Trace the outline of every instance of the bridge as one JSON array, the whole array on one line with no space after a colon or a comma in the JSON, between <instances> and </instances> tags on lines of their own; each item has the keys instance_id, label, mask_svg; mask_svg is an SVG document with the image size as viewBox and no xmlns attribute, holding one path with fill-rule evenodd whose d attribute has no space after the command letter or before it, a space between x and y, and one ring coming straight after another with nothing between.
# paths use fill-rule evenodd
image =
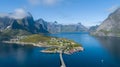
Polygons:
<instances>
[{"instance_id":1,"label":"bridge","mask_svg":"<svg viewBox=\"0 0 120 67\"><path fill-rule=\"evenodd\" d=\"M59 67L66 67L66 66L63 59L62 55L62 51L60 51L60 56L61 66Z\"/></svg>"}]
</instances>

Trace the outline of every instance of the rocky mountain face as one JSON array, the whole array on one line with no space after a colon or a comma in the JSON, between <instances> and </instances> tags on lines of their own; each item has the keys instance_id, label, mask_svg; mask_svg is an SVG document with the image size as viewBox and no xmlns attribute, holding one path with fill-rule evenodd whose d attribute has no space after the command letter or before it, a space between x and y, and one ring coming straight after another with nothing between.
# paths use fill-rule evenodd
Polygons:
<instances>
[{"instance_id":1,"label":"rocky mountain face","mask_svg":"<svg viewBox=\"0 0 120 67\"><path fill-rule=\"evenodd\" d=\"M22 30L32 33L48 33L44 28L43 29L41 25L37 25L37 24L34 20L31 14L27 12L26 11L26 16L20 17L19 18L18 15L16 19L15 16L13 18L14 13L7 14L1 15L0 16L0 30L3 31L7 29L16 30Z\"/></svg>"},{"instance_id":2,"label":"rocky mountain face","mask_svg":"<svg viewBox=\"0 0 120 67\"><path fill-rule=\"evenodd\" d=\"M118 8L118 9L109 15L107 19L103 21L103 22L97 29L93 34L99 36L107 36L120 37L120 8Z\"/></svg>"},{"instance_id":3,"label":"rocky mountain face","mask_svg":"<svg viewBox=\"0 0 120 67\"><path fill-rule=\"evenodd\" d=\"M67 31L68 32L87 32L89 30L87 28L80 23L76 24L64 25L62 26L61 31L63 32Z\"/></svg>"},{"instance_id":4,"label":"rocky mountain face","mask_svg":"<svg viewBox=\"0 0 120 67\"><path fill-rule=\"evenodd\" d=\"M28 33L34 34L45 33L53 33L68 32L87 32L88 30L87 28L80 23L76 24L65 25L59 24L58 25L57 21L53 22L48 22L42 19L39 19L35 21L32 16L29 12L25 12L23 11L19 13L15 12L11 13L0 14L0 32L5 34L8 35L19 35L17 34L21 35L20 34L22 35Z\"/></svg>"},{"instance_id":5,"label":"rocky mountain face","mask_svg":"<svg viewBox=\"0 0 120 67\"><path fill-rule=\"evenodd\" d=\"M8 27L10 24L11 26L11 24L13 21L13 19L6 16L4 17L0 17L0 29L1 31Z\"/></svg>"},{"instance_id":6,"label":"rocky mountain face","mask_svg":"<svg viewBox=\"0 0 120 67\"><path fill-rule=\"evenodd\" d=\"M68 25L58 24L58 22L54 21L56 22L49 22L42 20L44 19L40 19L36 21L36 22L41 24L44 29L51 33L55 33L66 32L87 32L89 30L87 28L80 23L76 24L72 24Z\"/></svg>"},{"instance_id":7,"label":"rocky mountain face","mask_svg":"<svg viewBox=\"0 0 120 67\"><path fill-rule=\"evenodd\" d=\"M58 24L57 23L56 21L52 23L53 22L48 22L42 19L40 19L35 22L40 25L46 30L50 33L59 33L60 31L60 26L62 25Z\"/></svg>"},{"instance_id":8,"label":"rocky mountain face","mask_svg":"<svg viewBox=\"0 0 120 67\"><path fill-rule=\"evenodd\" d=\"M91 32L95 32L99 26L100 25L95 25L97 26L91 26L88 31Z\"/></svg>"}]
</instances>

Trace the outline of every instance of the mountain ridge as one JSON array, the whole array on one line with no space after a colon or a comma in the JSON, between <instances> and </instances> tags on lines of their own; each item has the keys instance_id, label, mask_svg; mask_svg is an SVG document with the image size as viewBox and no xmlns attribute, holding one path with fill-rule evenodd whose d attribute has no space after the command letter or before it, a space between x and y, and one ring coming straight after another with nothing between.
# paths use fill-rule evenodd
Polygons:
<instances>
[{"instance_id":1,"label":"mountain ridge","mask_svg":"<svg viewBox=\"0 0 120 67\"><path fill-rule=\"evenodd\" d=\"M108 18L104 20L102 24L100 24L100 26L95 30L97 31L93 32L93 35L100 36L107 36L120 37L120 8L119 8L116 10L108 16Z\"/></svg>"},{"instance_id":2,"label":"mountain ridge","mask_svg":"<svg viewBox=\"0 0 120 67\"><path fill-rule=\"evenodd\" d=\"M15 11L14 13L8 13L0 14L0 31L3 32L7 31L8 29L8 31L13 30L22 30L28 32L30 32L32 34L47 33L54 33L69 32L87 32L88 30L85 26L80 23L76 24L69 24L67 25L59 24L57 21L51 22L46 21L41 18L37 20L34 20L34 19L31 13L29 12L22 11L20 12ZM19 13L21 14L18 14Z\"/></svg>"},{"instance_id":3,"label":"mountain ridge","mask_svg":"<svg viewBox=\"0 0 120 67\"><path fill-rule=\"evenodd\" d=\"M88 30L85 26L80 23L76 24L66 24L68 25L58 23L57 21L52 22L48 22L40 18L41 19L36 20L36 22L42 24L42 25L45 29L51 33L55 33L68 32L87 32Z\"/></svg>"}]
</instances>

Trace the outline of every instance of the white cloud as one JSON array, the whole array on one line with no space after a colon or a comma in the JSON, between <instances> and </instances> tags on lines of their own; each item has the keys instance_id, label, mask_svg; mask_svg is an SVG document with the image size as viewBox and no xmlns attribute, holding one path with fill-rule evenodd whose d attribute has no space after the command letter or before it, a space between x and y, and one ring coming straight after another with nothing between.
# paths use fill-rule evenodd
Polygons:
<instances>
[{"instance_id":1,"label":"white cloud","mask_svg":"<svg viewBox=\"0 0 120 67\"><path fill-rule=\"evenodd\" d=\"M35 5L42 5L49 6L56 5L58 3L62 1L63 0L28 0L30 4Z\"/></svg>"},{"instance_id":2,"label":"white cloud","mask_svg":"<svg viewBox=\"0 0 120 67\"><path fill-rule=\"evenodd\" d=\"M28 14L24 9L20 8L19 9L15 9L14 12L9 16L16 19L21 19L27 16L28 16Z\"/></svg>"},{"instance_id":3,"label":"white cloud","mask_svg":"<svg viewBox=\"0 0 120 67\"><path fill-rule=\"evenodd\" d=\"M31 15L22 8L17 8L19 9L15 9L14 12L10 13L0 13L0 17L8 17L16 19L21 19L27 16L29 16Z\"/></svg>"},{"instance_id":4,"label":"white cloud","mask_svg":"<svg viewBox=\"0 0 120 67\"><path fill-rule=\"evenodd\" d=\"M113 12L118 8L120 7L117 5L113 5L113 6L107 9L107 11L111 13L112 12Z\"/></svg>"}]
</instances>

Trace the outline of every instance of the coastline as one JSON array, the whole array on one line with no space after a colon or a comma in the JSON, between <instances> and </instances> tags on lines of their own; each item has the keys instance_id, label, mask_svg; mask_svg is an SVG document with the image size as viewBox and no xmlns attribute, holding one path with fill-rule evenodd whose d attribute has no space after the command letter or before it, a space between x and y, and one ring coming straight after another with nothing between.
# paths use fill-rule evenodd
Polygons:
<instances>
[{"instance_id":1,"label":"coastline","mask_svg":"<svg viewBox=\"0 0 120 67\"><path fill-rule=\"evenodd\" d=\"M75 49L70 50L72 51L63 51L64 54L70 55L76 52L80 52L85 50L84 49L83 47L78 47ZM48 53L60 53L62 51L58 50L60 51L53 51L55 50L51 51L48 50L44 49L46 50L42 50L39 52Z\"/></svg>"},{"instance_id":2,"label":"coastline","mask_svg":"<svg viewBox=\"0 0 120 67\"><path fill-rule=\"evenodd\" d=\"M1 41L4 43L13 44L19 44L23 46L26 45L31 45L37 47L42 47L40 48L45 47L46 49L40 51L40 52L47 53L52 53L50 54L55 53L60 53L62 51L59 50L55 51L57 50L50 51L52 50L46 50L49 48L54 47L58 47L56 46L50 45L46 45L43 43L38 42L40 43L34 43L20 42L19 41L17 42L5 41ZM72 53L83 51L85 49L82 47L77 47L75 48L70 51L65 51L62 53L69 55L74 54Z\"/></svg>"}]
</instances>

